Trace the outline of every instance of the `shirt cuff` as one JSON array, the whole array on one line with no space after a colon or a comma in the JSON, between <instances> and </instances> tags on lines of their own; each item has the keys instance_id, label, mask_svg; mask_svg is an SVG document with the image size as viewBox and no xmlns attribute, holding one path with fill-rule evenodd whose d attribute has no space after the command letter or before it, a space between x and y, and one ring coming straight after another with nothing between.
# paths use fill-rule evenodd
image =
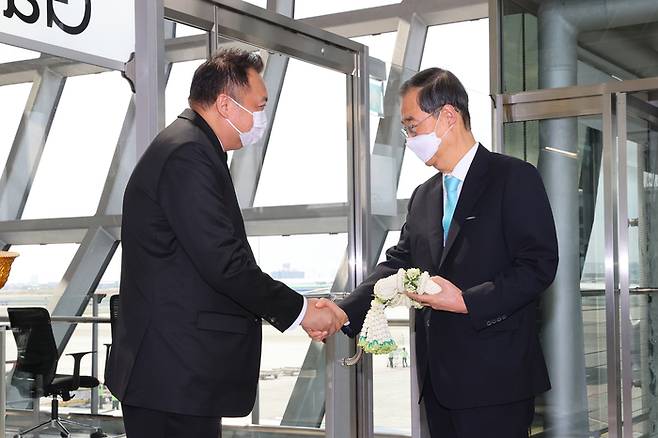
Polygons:
<instances>
[{"instance_id":1,"label":"shirt cuff","mask_svg":"<svg viewBox=\"0 0 658 438\"><path fill-rule=\"evenodd\" d=\"M300 325L304 318L306 314L308 303L307 299L304 296L303 301L303 305L300 314L290 327L283 332L287 333L292 331L298 327Z\"/></svg>"}]
</instances>

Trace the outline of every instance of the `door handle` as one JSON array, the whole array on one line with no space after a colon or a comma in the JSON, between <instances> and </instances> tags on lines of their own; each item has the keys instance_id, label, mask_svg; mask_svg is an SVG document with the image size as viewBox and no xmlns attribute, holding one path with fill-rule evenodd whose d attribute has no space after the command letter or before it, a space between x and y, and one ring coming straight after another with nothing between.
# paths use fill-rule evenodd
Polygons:
<instances>
[{"instance_id":1,"label":"door handle","mask_svg":"<svg viewBox=\"0 0 658 438\"><path fill-rule=\"evenodd\" d=\"M364 353L362 347L358 346L357 345L357 349L354 355L350 357L343 358L340 362L342 366L346 367L355 366L360 360Z\"/></svg>"}]
</instances>

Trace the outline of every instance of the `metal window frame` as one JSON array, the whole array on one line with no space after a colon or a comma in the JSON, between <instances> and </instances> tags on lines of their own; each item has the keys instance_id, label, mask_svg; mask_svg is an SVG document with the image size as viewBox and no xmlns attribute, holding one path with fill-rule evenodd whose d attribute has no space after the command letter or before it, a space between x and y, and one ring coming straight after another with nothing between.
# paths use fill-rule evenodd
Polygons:
<instances>
[{"instance_id":1,"label":"metal window frame","mask_svg":"<svg viewBox=\"0 0 658 438\"><path fill-rule=\"evenodd\" d=\"M580 86L536 90L509 94L498 94L494 99L502 104L502 110L497 113L498 135L495 139L503 144L502 126L507 123L593 115L602 116L603 148L602 166L604 189L605 287L606 317L606 337L608 434L612 438L632 437L632 371L631 362L632 332L630 313L627 156L627 117L647 109L630 94L658 89L658 77L653 77ZM651 123L658 119L655 109L651 108L647 120ZM500 145L497 150L505 150Z\"/></svg>"},{"instance_id":2,"label":"metal window frame","mask_svg":"<svg viewBox=\"0 0 658 438\"><path fill-rule=\"evenodd\" d=\"M124 63L120 61L100 56L90 54L30 39L0 32L0 43L8 44L14 46L38 52L45 53L55 56L74 60L88 64L98 66L110 70L117 70L122 71Z\"/></svg>"},{"instance_id":3,"label":"metal window frame","mask_svg":"<svg viewBox=\"0 0 658 438\"><path fill-rule=\"evenodd\" d=\"M602 96L623 93L629 94L642 91L658 89L658 77L618 82L611 82L588 86L578 86L538 90L509 94L500 94L496 96L496 100L502 102L502 123L510 123L524 121L603 114L605 110L604 100L600 99ZM503 142L502 137L497 140Z\"/></svg>"},{"instance_id":4,"label":"metal window frame","mask_svg":"<svg viewBox=\"0 0 658 438\"><path fill-rule=\"evenodd\" d=\"M621 389L620 393L622 401L621 405L622 431L621 437L633 437L632 390L631 346L632 340L632 329L630 315L629 252L629 223L628 208L627 143L628 139L627 126L627 93L616 93L616 114L617 142L616 149L617 179L616 183L617 191L616 228L618 249L617 258L618 265L619 309L620 347Z\"/></svg>"},{"instance_id":5,"label":"metal window frame","mask_svg":"<svg viewBox=\"0 0 658 438\"><path fill-rule=\"evenodd\" d=\"M395 32L398 28L400 18L405 18L416 14L428 26L432 26L479 19L487 18L489 5L487 0L446 0L439 2L432 0L405 0L400 3L364 9L360 9L306 18L299 20L303 22L349 38L391 32Z\"/></svg>"},{"instance_id":6,"label":"metal window frame","mask_svg":"<svg viewBox=\"0 0 658 438\"><path fill-rule=\"evenodd\" d=\"M644 121L655 130L657 125L658 110L629 93L621 92L616 94L616 122L617 136L616 153L617 173L615 182L617 187L616 198L617 205L616 216L617 251L618 300L620 353L621 383L620 393L621 401L621 437L632 437L634 424L633 411L633 383L632 354L633 344L631 316L631 303L630 298L634 291L630 287L630 271L629 230L631 223L628 212L629 208L628 153L628 120L633 117Z\"/></svg>"},{"instance_id":7,"label":"metal window frame","mask_svg":"<svg viewBox=\"0 0 658 438\"><path fill-rule=\"evenodd\" d=\"M615 179L616 143L615 139L616 135L614 119L615 115L614 95L607 93L602 96L603 110L603 172L604 192L605 280L606 325L607 392L608 396L608 433L611 438L621 437L621 409L619 339L619 323L618 302L619 298L617 293L618 275L616 256L618 249L618 236L616 232L618 228L617 217L614 213L617 209L617 185Z\"/></svg>"}]
</instances>

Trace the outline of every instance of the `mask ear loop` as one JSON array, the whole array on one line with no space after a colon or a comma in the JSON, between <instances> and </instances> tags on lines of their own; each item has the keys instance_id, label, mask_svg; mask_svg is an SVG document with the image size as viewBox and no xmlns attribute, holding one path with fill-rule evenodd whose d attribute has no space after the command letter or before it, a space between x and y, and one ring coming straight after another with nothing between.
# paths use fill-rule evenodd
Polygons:
<instances>
[{"instance_id":1,"label":"mask ear loop","mask_svg":"<svg viewBox=\"0 0 658 438\"><path fill-rule=\"evenodd\" d=\"M228 96L232 101L242 109L247 112L253 116L254 114L254 113L243 106L233 98L230 96Z\"/></svg>"},{"instance_id":2,"label":"mask ear loop","mask_svg":"<svg viewBox=\"0 0 658 438\"><path fill-rule=\"evenodd\" d=\"M446 130L439 138L443 139L452 129L455 125L456 123L451 124ZM439 110L439 115L435 124L434 131L436 131L436 127L438 124L442 110L440 112Z\"/></svg>"},{"instance_id":3,"label":"mask ear loop","mask_svg":"<svg viewBox=\"0 0 658 438\"><path fill-rule=\"evenodd\" d=\"M446 131L445 131L441 137L442 138L444 138L452 129L455 125L456 124L451 124L453 125L450 125Z\"/></svg>"},{"instance_id":4,"label":"mask ear loop","mask_svg":"<svg viewBox=\"0 0 658 438\"><path fill-rule=\"evenodd\" d=\"M218 112L223 119L240 135L241 135L245 134L239 130L227 117L222 116L217 107L217 105L215 102L215 106ZM231 96L227 95L234 103L244 110L248 112L253 115L250 111L245 108L232 98Z\"/></svg>"}]
</instances>

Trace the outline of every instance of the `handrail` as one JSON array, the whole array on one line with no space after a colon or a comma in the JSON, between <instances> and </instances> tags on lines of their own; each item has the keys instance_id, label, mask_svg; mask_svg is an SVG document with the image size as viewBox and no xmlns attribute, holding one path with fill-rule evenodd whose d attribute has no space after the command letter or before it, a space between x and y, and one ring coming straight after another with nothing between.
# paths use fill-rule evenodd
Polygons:
<instances>
[{"instance_id":1,"label":"handrail","mask_svg":"<svg viewBox=\"0 0 658 438\"><path fill-rule=\"evenodd\" d=\"M97 323L110 324L110 317L99 317L77 316L66 316L50 315L51 322L57 322L80 323ZM7 316L0 316L0 323L6 323L10 322L9 317Z\"/></svg>"},{"instance_id":2,"label":"handrail","mask_svg":"<svg viewBox=\"0 0 658 438\"><path fill-rule=\"evenodd\" d=\"M110 317L72 316L51 315L51 322L57 322L80 323L95 323L110 324ZM334 300L344 298L349 293L341 292L312 292L303 295L308 298L326 298ZM630 289L630 295L645 295L658 293L658 287L639 287ZM580 294L584 297L590 297L605 296L605 289L583 289ZM409 325L409 319L401 318L396 319L388 319L389 326L394 327L404 327ZM0 323L9 323L8 316L0 316ZM619 289L615 289L615 293L619 293Z\"/></svg>"},{"instance_id":3,"label":"handrail","mask_svg":"<svg viewBox=\"0 0 658 438\"><path fill-rule=\"evenodd\" d=\"M638 287L636 288L630 288L629 291L631 295L645 295L654 293L658 293L658 287ZM582 289L581 292L581 296L588 297L605 296L605 289ZM618 288L613 291L618 294L620 291Z\"/></svg>"},{"instance_id":4,"label":"handrail","mask_svg":"<svg viewBox=\"0 0 658 438\"><path fill-rule=\"evenodd\" d=\"M51 315L51 322L82 323L93 323L110 324L110 317L75 316L69 316ZM335 300L342 298L349 294L342 292L338 293L332 292L314 292L303 295L308 298L326 298ZM630 295L644 295L658 293L658 287L639 287L630 289ZM588 297L605 296L605 289L585 289L580 291L583 297ZM389 319L389 326L394 327L403 327L409 325L409 319L401 318L396 319ZM0 323L9 323L9 317L7 316L0 316ZM619 289L615 289L615 293L619 293Z\"/></svg>"}]
</instances>

